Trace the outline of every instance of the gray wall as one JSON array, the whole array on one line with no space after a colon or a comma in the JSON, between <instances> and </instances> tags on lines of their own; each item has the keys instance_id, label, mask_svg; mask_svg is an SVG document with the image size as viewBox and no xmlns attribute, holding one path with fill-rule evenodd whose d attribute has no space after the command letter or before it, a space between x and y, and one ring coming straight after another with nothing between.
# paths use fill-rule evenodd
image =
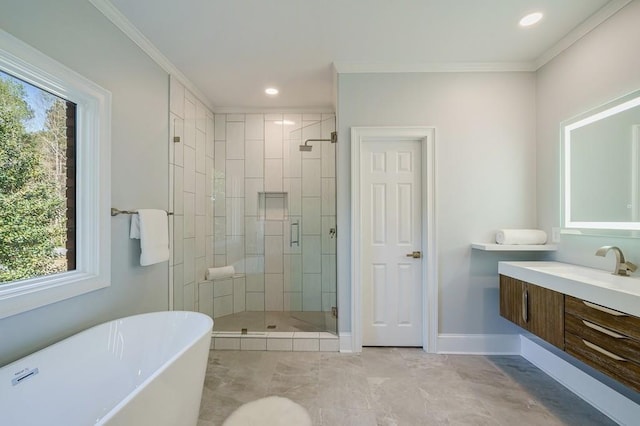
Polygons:
<instances>
[{"instance_id":1,"label":"gray wall","mask_svg":"<svg viewBox=\"0 0 640 426\"><path fill-rule=\"evenodd\" d=\"M121 209L150 208L168 208L168 75L159 67L86 0L2 0L1 28L112 92L112 205ZM146 267L139 266L139 242L128 239L129 221L128 216L119 216L111 219L112 229L112 283L110 287L0 320L0 366L83 329L107 320L133 314L168 309L168 262Z\"/></svg>"},{"instance_id":2,"label":"gray wall","mask_svg":"<svg viewBox=\"0 0 640 426\"><path fill-rule=\"evenodd\" d=\"M439 281L439 333L476 334L511 333L516 329L499 316L497 261L502 260L520 260L523 254L509 253L497 254L470 249L470 242L492 242L498 228L523 228L536 226L535 137L535 75L531 73L413 73L409 74L340 74L338 91L338 119L339 135L337 167L338 192L337 197L338 230L338 294L340 310L339 331L350 331L350 231L350 129L354 126L434 126L436 130L436 216Z\"/></svg>"},{"instance_id":3,"label":"gray wall","mask_svg":"<svg viewBox=\"0 0 640 426\"><path fill-rule=\"evenodd\" d=\"M640 8L640 1L633 1L572 46L543 67L537 73L537 181L538 223L541 228L550 231L552 227L560 225L560 168L559 162L560 126L561 122L640 88ZM613 255L603 258L594 256L596 249L602 245L611 244L620 246L628 259L635 263L640 262L640 239L562 235L559 251L555 256L557 260L605 269L613 269Z\"/></svg>"}]
</instances>

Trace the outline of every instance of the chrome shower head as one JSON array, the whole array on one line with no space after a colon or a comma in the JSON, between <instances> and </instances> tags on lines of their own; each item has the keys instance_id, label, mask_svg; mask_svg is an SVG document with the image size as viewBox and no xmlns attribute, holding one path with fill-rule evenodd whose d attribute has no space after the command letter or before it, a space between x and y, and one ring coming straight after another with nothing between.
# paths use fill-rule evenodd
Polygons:
<instances>
[{"instance_id":1,"label":"chrome shower head","mask_svg":"<svg viewBox=\"0 0 640 426\"><path fill-rule=\"evenodd\" d=\"M306 142L302 145L299 145L299 150L302 152L308 152L312 151L312 146L307 144L308 141L304 141Z\"/></svg>"}]
</instances>

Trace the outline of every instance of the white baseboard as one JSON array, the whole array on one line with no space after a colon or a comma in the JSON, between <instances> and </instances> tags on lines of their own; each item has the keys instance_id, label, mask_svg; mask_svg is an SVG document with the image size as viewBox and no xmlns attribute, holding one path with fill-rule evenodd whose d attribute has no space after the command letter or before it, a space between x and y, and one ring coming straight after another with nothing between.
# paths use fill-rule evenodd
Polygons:
<instances>
[{"instance_id":1,"label":"white baseboard","mask_svg":"<svg viewBox=\"0 0 640 426\"><path fill-rule=\"evenodd\" d=\"M630 425L637 424L640 417L640 406L631 400L564 360L524 336L520 336L521 340L521 356L523 357L581 398L617 423L624 425Z\"/></svg>"},{"instance_id":2,"label":"white baseboard","mask_svg":"<svg viewBox=\"0 0 640 426\"><path fill-rule=\"evenodd\" d=\"M470 354L493 355L520 355L520 340L519 335L512 335L500 334L496 335L480 334L439 334L437 340L436 352L446 354Z\"/></svg>"},{"instance_id":3,"label":"white baseboard","mask_svg":"<svg viewBox=\"0 0 640 426\"><path fill-rule=\"evenodd\" d=\"M340 346L340 352L343 353L349 353L353 352L352 341L352 333L350 332L340 332L339 334Z\"/></svg>"}]
</instances>

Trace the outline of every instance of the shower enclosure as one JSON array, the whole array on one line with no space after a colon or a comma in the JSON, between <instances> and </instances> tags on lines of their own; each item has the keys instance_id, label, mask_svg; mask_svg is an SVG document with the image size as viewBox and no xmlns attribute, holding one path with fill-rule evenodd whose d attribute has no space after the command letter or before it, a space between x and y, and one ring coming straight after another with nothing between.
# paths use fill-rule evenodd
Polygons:
<instances>
[{"instance_id":1,"label":"shower enclosure","mask_svg":"<svg viewBox=\"0 0 640 426\"><path fill-rule=\"evenodd\" d=\"M212 197L214 237L213 242L214 266L234 265L236 276L198 284L198 309L214 317L214 331L336 331L337 315L336 302L335 115L329 114L215 114L215 146Z\"/></svg>"}]
</instances>

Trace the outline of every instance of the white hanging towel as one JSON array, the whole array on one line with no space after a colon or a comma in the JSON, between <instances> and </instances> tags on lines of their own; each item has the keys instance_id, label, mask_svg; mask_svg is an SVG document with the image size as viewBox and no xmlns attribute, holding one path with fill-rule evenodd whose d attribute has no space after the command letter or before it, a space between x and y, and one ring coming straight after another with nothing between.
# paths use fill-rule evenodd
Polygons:
<instances>
[{"instance_id":1,"label":"white hanging towel","mask_svg":"<svg viewBox=\"0 0 640 426\"><path fill-rule=\"evenodd\" d=\"M135 239L140 239L141 250L140 263L143 266L151 265L169 260L168 219L166 211L153 209L140 209L137 214L131 215L131 221L130 238Z\"/></svg>"}]
</instances>

